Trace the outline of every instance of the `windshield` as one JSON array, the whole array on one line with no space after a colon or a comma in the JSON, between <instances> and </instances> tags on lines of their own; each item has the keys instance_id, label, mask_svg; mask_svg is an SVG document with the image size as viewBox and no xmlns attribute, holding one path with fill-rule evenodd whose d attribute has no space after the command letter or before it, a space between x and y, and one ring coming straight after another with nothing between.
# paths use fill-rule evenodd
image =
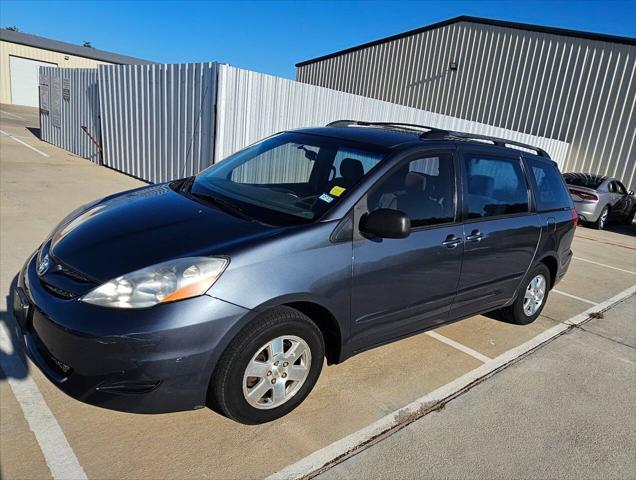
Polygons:
<instances>
[{"instance_id":1,"label":"windshield","mask_svg":"<svg viewBox=\"0 0 636 480\"><path fill-rule=\"evenodd\" d=\"M579 173L565 173L563 176L567 184L570 185L584 187L593 189L597 189L605 179L606 177L596 175Z\"/></svg>"},{"instance_id":2,"label":"windshield","mask_svg":"<svg viewBox=\"0 0 636 480\"><path fill-rule=\"evenodd\" d=\"M386 149L349 142L342 139L290 132L286 132L265 139L231 156L197 175L191 188L191 193L201 197L211 197L211 201L230 203L244 214L266 223L284 225L314 222L335 205L386 155Z\"/></svg>"}]
</instances>

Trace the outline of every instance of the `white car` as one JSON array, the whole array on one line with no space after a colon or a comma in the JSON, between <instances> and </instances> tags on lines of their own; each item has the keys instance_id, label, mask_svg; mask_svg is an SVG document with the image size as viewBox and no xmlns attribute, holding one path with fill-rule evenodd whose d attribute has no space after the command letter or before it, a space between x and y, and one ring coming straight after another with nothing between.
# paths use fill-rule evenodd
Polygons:
<instances>
[{"instance_id":1,"label":"white car","mask_svg":"<svg viewBox=\"0 0 636 480\"><path fill-rule=\"evenodd\" d=\"M620 181L611 177L585 173L565 173L563 176L567 184L577 212L581 221L586 223L597 229L603 229L610 219L628 225L632 223L636 212L636 198L633 191L628 191Z\"/></svg>"}]
</instances>

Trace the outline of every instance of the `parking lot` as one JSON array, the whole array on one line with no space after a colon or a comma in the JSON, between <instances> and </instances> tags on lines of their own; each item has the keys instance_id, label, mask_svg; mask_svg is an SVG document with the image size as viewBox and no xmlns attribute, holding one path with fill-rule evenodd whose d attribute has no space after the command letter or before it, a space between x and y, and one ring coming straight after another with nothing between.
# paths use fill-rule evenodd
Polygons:
<instances>
[{"instance_id":1,"label":"parking lot","mask_svg":"<svg viewBox=\"0 0 636 480\"><path fill-rule=\"evenodd\" d=\"M26 258L64 215L79 205L106 194L142 185L138 180L96 165L38 140L31 130L38 127L37 110L2 105L0 116L0 249L0 362L1 478L70 478L84 475L89 478L263 478L278 472L283 476L303 476L382 438L482 381L488 382L493 374L596 313L634 294L636 274L636 226L616 227L604 232L578 227L573 246L574 259L567 276L552 292L542 316L530 326L518 326L479 316L358 355L342 364L326 368L310 397L290 415L270 424L251 427L239 425L206 409L166 415L130 415L87 406L60 393L13 345L13 321L7 297L12 280ZM460 409L445 414L461 415Z\"/></svg>"}]
</instances>

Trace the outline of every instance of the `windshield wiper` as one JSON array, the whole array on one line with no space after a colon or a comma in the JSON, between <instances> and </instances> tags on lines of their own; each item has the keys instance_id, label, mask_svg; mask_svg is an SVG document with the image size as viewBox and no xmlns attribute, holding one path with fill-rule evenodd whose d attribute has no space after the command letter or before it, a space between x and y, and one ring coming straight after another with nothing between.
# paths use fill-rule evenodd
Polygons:
<instances>
[{"instance_id":1,"label":"windshield wiper","mask_svg":"<svg viewBox=\"0 0 636 480\"><path fill-rule=\"evenodd\" d=\"M223 210L233 215L244 219L250 221L255 221L255 219L249 215L241 208L231 203L209 194L201 193L194 192L190 190L190 195L201 199L208 203L211 203L219 207Z\"/></svg>"}]
</instances>

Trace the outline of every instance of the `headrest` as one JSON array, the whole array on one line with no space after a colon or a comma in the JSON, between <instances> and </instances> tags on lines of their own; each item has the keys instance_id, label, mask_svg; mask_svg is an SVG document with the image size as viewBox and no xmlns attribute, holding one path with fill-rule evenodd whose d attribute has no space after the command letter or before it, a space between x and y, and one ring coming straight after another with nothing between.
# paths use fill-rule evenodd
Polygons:
<instances>
[{"instance_id":1,"label":"headrest","mask_svg":"<svg viewBox=\"0 0 636 480\"><path fill-rule=\"evenodd\" d=\"M360 179L364 174L364 169L362 164L359 160L351 158L344 158L341 163L340 168L340 174L344 179L352 181L356 181Z\"/></svg>"},{"instance_id":2,"label":"headrest","mask_svg":"<svg viewBox=\"0 0 636 480\"><path fill-rule=\"evenodd\" d=\"M418 190L423 191L426 187L426 182L427 180L426 175L416 172L411 171L405 175L404 184L406 189L411 190Z\"/></svg>"}]
</instances>

